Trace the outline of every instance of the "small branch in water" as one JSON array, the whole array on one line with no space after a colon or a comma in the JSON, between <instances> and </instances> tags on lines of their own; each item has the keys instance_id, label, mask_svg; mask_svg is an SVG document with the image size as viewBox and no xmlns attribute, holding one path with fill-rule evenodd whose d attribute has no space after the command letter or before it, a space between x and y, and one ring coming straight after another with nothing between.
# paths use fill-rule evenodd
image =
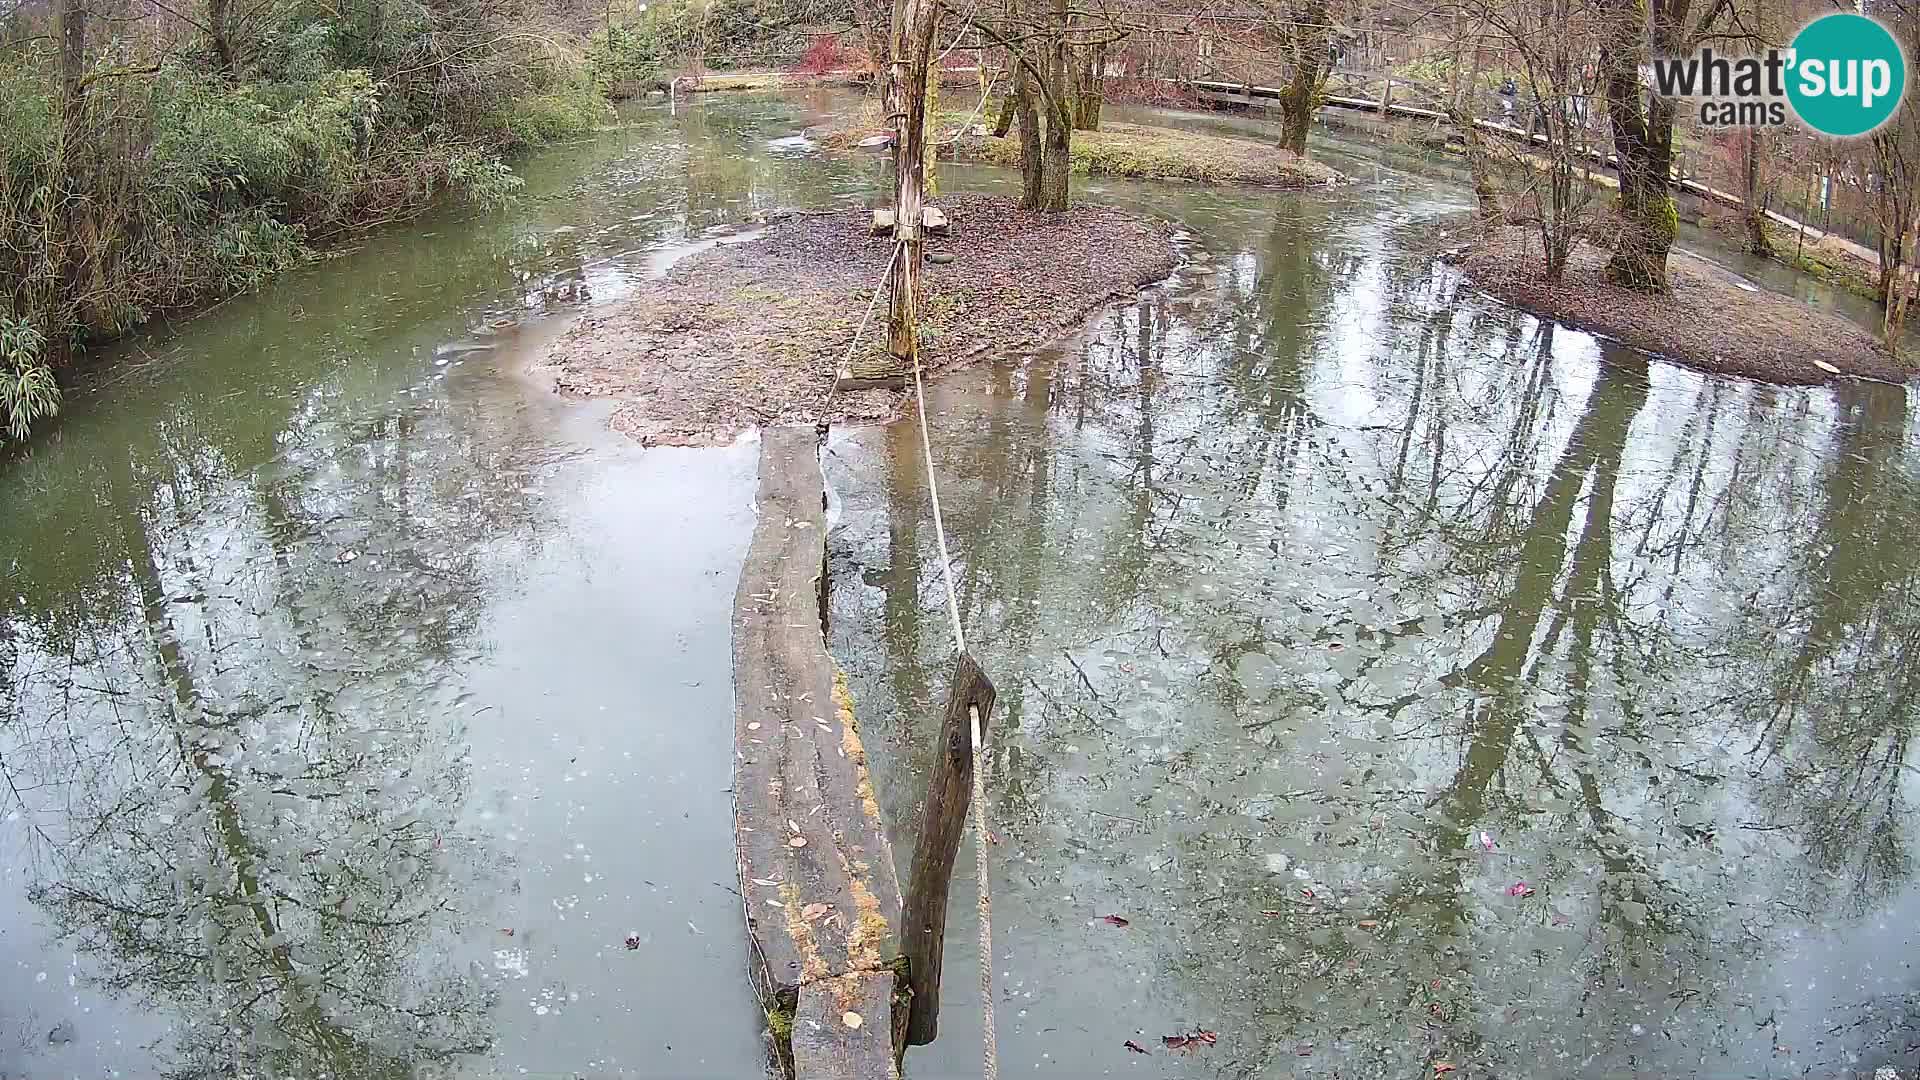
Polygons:
<instances>
[{"instance_id":1,"label":"small branch in water","mask_svg":"<svg viewBox=\"0 0 1920 1080\"><path fill-rule=\"evenodd\" d=\"M1130 823L1144 827L1147 824L1143 820L1122 815L1112 814L1089 808L1088 812L1095 815L1111 819Z\"/></svg>"},{"instance_id":2,"label":"small branch in water","mask_svg":"<svg viewBox=\"0 0 1920 1080\"><path fill-rule=\"evenodd\" d=\"M1063 654L1079 676L1089 695L1098 703L1111 714L1117 715L1117 711L1098 692L1085 670L1072 655L1070 651L1062 650Z\"/></svg>"}]
</instances>

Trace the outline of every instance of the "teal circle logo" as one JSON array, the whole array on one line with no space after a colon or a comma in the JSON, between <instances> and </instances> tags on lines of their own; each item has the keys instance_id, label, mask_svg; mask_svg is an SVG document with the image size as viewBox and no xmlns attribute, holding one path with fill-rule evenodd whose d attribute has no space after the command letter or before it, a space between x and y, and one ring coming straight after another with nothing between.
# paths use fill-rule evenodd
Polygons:
<instances>
[{"instance_id":1,"label":"teal circle logo","mask_svg":"<svg viewBox=\"0 0 1920 1080\"><path fill-rule=\"evenodd\" d=\"M1787 91L1789 102L1802 121L1819 133L1838 138L1869 134L1891 118L1900 105L1906 89L1907 73L1904 53L1895 37L1875 19L1852 13L1833 13L1809 22L1793 40Z\"/></svg>"}]
</instances>

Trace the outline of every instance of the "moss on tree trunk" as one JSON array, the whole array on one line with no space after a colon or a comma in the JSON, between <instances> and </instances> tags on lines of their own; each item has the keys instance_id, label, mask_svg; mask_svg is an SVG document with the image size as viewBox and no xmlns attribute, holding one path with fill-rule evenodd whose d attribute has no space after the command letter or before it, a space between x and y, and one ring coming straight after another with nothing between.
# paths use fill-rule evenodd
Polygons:
<instances>
[{"instance_id":1,"label":"moss on tree trunk","mask_svg":"<svg viewBox=\"0 0 1920 1080\"><path fill-rule=\"evenodd\" d=\"M1044 161L1041 114L1033 81L1023 64L1016 72L1015 100L1019 123L1020 161L1022 180L1021 208L1026 209L1040 209L1042 202L1042 178Z\"/></svg>"},{"instance_id":2,"label":"moss on tree trunk","mask_svg":"<svg viewBox=\"0 0 1920 1080\"><path fill-rule=\"evenodd\" d=\"M1010 132L1017 115L1017 91L1010 90L1001 97L991 131L992 137L1003 138ZM1016 64L1015 77L1016 83L1023 76Z\"/></svg>"},{"instance_id":3,"label":"moss on tree trunk","mask_svg":"<svg viewBox=\"0 0 1920 1080\"><path fill-rule=\"evenodd\" d=\"M1669 188L1670 152L1667 145L1622 135L1616 137L1620 187L1617 205L1619 231L1607 270L1608 278L1616 284L1639 291L1664 292L1667 288L1667 260L1677 232L1677 207ZM1664 133L1671 140L1670 118Z\"/></svg>"},{"instance_id":4,"label":"moss on tree trunk","mask_svg":"<svg viewBox=\"0 0 1920 1080\"><path fill-rule=\"evenodd\" d=\"M1618 233L1607 271L1610 282L1646 293L1667 291L1667 261L1677 230L1677 207L1670 192L1675 104L1672 99L1644 95L1640 72L1652 51L1676 55L1691 49L1705 29L1689 21L1690 0L1634 0L1604 0L1610 31L1600 50L1601 83L1613 136L1620 192L1616 205Z\"/></svg>"},{"instance_id":5,"label":"moss on tree trunk","mask_svg":"<svg viewBox=\"0 0 1920 1080\"><path fill-rule=\"evenodd\" d=\"M1323 79L1328 69L1329 7L1327 0L1304 0L1291 13L1289 30L1292 39L1291 74L1280 100L1282 115L1281 147L1303 157L1307 155L1307 140L1318 101Z\"/></svg>"},{"instance_id":6,"label":"moss on tree trunk","mask_svg":"<svg viewBox=\"0 0 1920 1080\"><path fill-rule=\"evenodd\" d=\"M1080 68L1079 81L1075 103L1074 127L1078 130L1099 131L1104 98L1105 46L1097 45L1089 49Z\"/></svg>"}]
</instances>

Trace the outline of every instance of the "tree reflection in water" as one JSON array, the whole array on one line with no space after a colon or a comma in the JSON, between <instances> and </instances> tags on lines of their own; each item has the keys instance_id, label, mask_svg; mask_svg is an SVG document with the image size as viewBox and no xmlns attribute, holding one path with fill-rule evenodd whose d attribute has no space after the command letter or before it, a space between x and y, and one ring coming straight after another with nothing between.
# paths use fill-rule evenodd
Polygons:
<instances>
[{"instance_id":1,"label":"tree reflection in water","mask_svg":"<svg viewBox=\"0 0 1920 1080\"><path fill-rule=\"evenodd\" d=\"M1407 1075L1439 1057L1571 1076L1644 1070L1709 1076L1769 1067L1776 1044L1796 1047L1795 1067L1836 1067L1902 1048L1920 986L1806 951L1822 932L1870 953L1909 884L1908 740L1913 727L1914 551L1899 526L1918 510L1902 391L1864 386L1808 393L1702 379L1486 303L1411 248L1400 213L1281 200L1266 231L1217 230L1212 268L1116 313L1071 348L936 394L940 463L966 622L1008 704L993 782L1010 862L995 924L1008 939L1009 993L1047 995L1045 1032L1002 1022L1002 1054L1102 1060L1136 1025L1198 1023L1236 1036L1194 1074L1252 1075L1303 1063L1352 1075ZM891 500L850 498L834 559L877 572L835 576L836 636L882 748L881 793L897 819L915 796L948 642L923 626L938 596L922 478L900 459L917 434L850 444L834 458L836 489L864 493L889 469ZM1128 936L1081 936L1088 904L1134 918ZM1772 986L1819 984L1765 1028ZM1880 1022L1836 1036L1827 1020L1850 1009ZM847 627L883 625L883 665Z\"/></svg>"},{"instance_id":2,"label":"tree reflection in water","mask_svg":"<svg viewBox=\"0 0 1920 1080\"><path fill-rule=\"evenodd\" d=\"M345 453L297 449L253 474L233 475L219 447L170 439L152 461L129 458L110 479L124 511L99 543L105 572L56 606L12 610L4 620L5 663L0 665L0 764L25 827L34 901L79 951L94 955L103 987L172 1017L172 1031L154 1051L167 1075L418 1077L488 1047L489 988L455 963L451 949L464 889L491 860L486 836L463 834L457 824L469 781L457 670L469 659L490 571L485 544L522 528L533 514L528 483L541 458L515 412L455 400L408 406L364 423ZM443 466L518 442L524 453L487 471Z\"/></svg>"}]
</instances>

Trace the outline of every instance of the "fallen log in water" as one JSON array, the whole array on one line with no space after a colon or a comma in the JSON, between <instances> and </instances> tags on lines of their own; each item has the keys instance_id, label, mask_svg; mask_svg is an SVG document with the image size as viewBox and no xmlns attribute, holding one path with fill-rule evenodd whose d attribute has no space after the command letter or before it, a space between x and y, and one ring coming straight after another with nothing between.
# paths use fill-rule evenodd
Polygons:
<instances>
[{"instance_id":1,"label":"fallen log in water","mask_svg":"<svg viewBox=\"0 0 1920 1080\"><path fill-rule=\"evenodd\" d=\"M901 893L846 686L826 650L823 630L825 503L817 432L810 426L763 428L756 529L742 569L734 614L734 673L736 698L735 825L741 896L745 905L752 979L767 1017L775 1054L787 1075L798 1080L880 1079L898 1077L898 1050L907 1012L895 992Z\"/></svg>"}]
</instances>

